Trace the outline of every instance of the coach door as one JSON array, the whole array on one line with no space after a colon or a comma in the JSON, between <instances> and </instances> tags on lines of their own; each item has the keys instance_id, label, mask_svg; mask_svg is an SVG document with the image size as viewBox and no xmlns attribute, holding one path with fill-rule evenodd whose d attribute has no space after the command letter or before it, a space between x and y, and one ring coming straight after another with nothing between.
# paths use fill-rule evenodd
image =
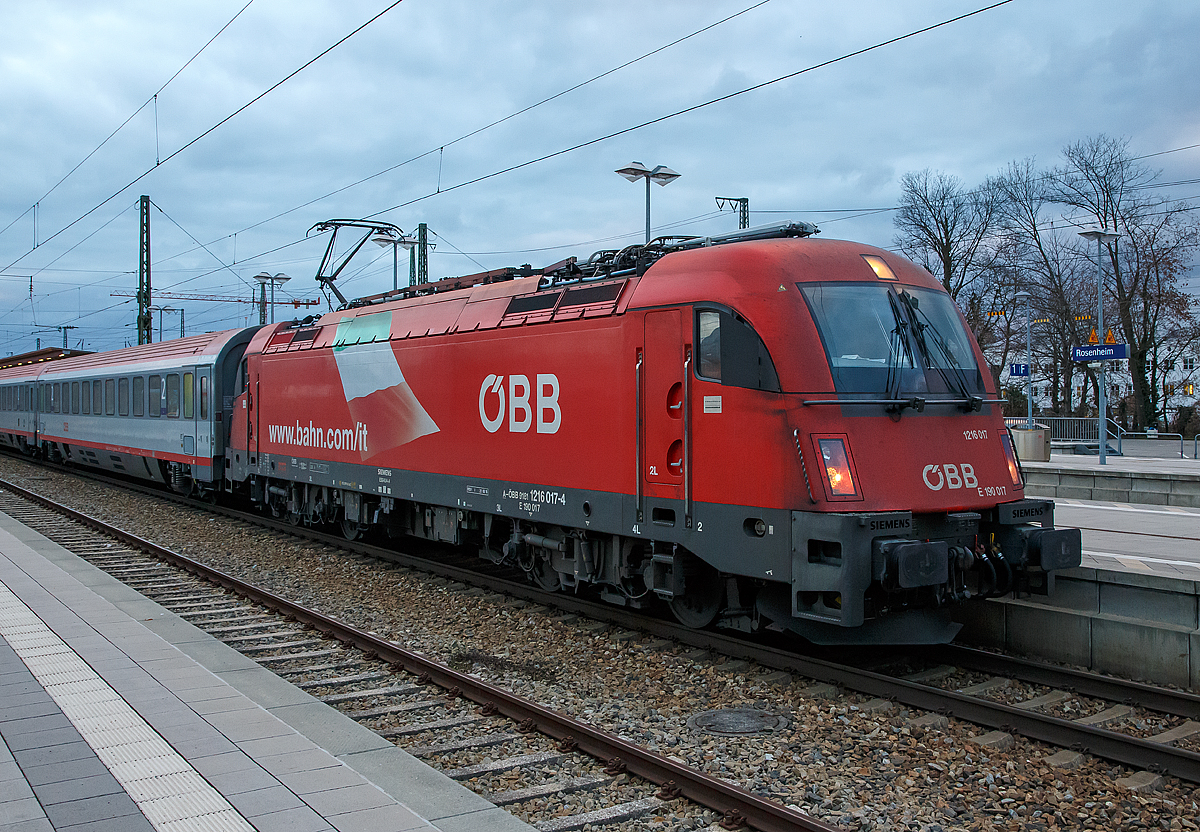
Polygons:
<instances>
[{"instance_id":1,"label":"coach door","mask_svg":"<svg viewBox=\"0 0 1200 832\"><path fill-rule=\"evenodd\" d=\"M197 367L195 374L195 418L194 423L196 455L210 459L214 456L213 433L213 412L211 368L207 367Z\"/></svg>"},{"instance_id":2,"label":"coach door","mask_svg":"<svg viewBox=\"0 0 1200 832\"><path fill-rule=\"evenodd\" d=\"M687 404L689 389L690 344L685 344L681 309L648 312L645 321L645 343L641 363L641 389L640 404L641 428L641 480L645 485L645 494L649 497L683 498L690 502L688 459L689 451L689 408Z\"/></svg>"},{"instance_id":3,"label":"coach door","mask_svg":"<svg viewBox=\"0 0 1200 832\"><path fill-rule=\"evenodd\" d=\"M196 454L196 398L195 394L196 374L194 367L187 367L181 372L178 392L171 390L172 377L168 376L168 416L177 406L178 410L181 452L188 457ZM178 396L177 402L172 402L173 393Z\"/></svg>"}]
</instances>

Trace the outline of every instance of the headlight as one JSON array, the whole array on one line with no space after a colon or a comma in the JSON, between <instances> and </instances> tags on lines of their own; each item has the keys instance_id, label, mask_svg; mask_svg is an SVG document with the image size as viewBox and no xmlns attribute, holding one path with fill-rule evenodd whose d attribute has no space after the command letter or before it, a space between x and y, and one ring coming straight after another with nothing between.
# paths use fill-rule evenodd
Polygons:
<instances>
[{"instance_id":1,"label":"headlight","mask_svg":"<svg viewBox=\"0 0 1200 832\"><path fill-rule=\"evenodd\" d=\"M825 472L831 495L835 497L859 497L854 479L845 440L841 438L819 438L817 442L821 454Z\"/></svg>"},{"instance_id":2,"label":"headlight","mask_svg":"<svg viewBox=\"0 0 1200 832\"><path fill-rule=\"evenodd\" d=\"M1022 486L1021 472L1014 451L1010 436L1006 433L1001 435L1001 438L1012 483L1015 486Z\"/></svg>"}]
</instances>

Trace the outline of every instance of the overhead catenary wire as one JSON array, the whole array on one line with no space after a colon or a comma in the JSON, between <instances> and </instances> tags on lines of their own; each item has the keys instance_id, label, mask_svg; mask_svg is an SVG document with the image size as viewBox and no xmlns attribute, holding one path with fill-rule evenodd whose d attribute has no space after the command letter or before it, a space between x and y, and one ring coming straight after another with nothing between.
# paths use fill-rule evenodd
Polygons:
<instances>
[{"instance_id":1,"label":"overhead catenary wire","mask_svg":"<svg viewBox=\"0 0 1200 832\"><path fill-rule=\"evenodd\" d=\"M157 145L158 132L157 97L222 34L229 28L255 0L248 0L240 9L196 52L123 122L105 138L79 162L27 209L15 218L0 231L0 237L18 221L28 213L36 209L38 204L49 196L71 176L76 172L153 101L155 108L156 155L156 165L160 164Z\"/></svg>"},{"instance_id":2,"label":"overhead catenary wire","mask_svg":"<svg viewBox=\"0 0 1200 832\"><path fill-rule=\"evenodd\" d=\"M766 4L772 0L761 0L743 9L597 74L526 106L457 137L383 169L245 227L225 236L235 236L254 229L399 169L436 153L442 154L446 148L473 137L626 68L717 27Z\"/></svg>"},{"instance_id":3,"label":"overhead catenary wire","mask_svg":"<svg viewBox=\"0 0 1200 832\"><path fill-rule=\"evenodd\" d=\"M787 76L783 76L779 79L775 79L775 81L766 82L765 84L757 85L727 96L723 96L720 98L689 108L677 112L649 122L644 123L646 124L652 124L665 119L666 118L674 117L676 115L680 115L684 113L712 103L741 94L745 92L765 86L787 78L792 77L806 71L810 71L817 66L813 66L796 73L793 73ZM305 240L302 239L298 239L284 245L273 248L255 255L251 258L247 258L242 262L247 262L266 257L292 246L297 245ZM492 177L516 168L506 168L506 169L489 175L488 177L482 177L467 183L461 183L458 185L453 185L447 188L441 188L440 192L444 193L456 188L459 188L477 181L481 181L485 178L490 178ZM860 54L863 52L869 51L873 48L877 48L881 45L903 39L905 37L911 37L912 35L917 33L909 33L911 34L893 39L889 41L885 41L884 44L878 44L874 46L851 54L851 55ZM601 141L605 138L609 138L615 135L619 135L633 129L637 129L637 125L633 128L627 128L626 130L606 136L588 143L589 144L593 144L597 141ZM996 6L1004 5L1004 3L997 3L992 6L986 7L969 14L977 14L982 11L985 11ZM216 272L223 271L221 270L229 268L222 263L222 267L205 273L206 275L210 275ZM549 247L545 249L531 249L528 251L545 250L550 250L553 248L564 248L568 246L557 246L553 247ZM843 56L843 57L826 63L817 65L818 66L823 66L835 62L838 60L844 60L847 56ZM524 163L519 167L527 166L541 160L538 160L531 160L530 162ZM543 158L551 158L555 155L560 155L565 152L569 152L570 149L557 153ZM832 222L848 219L847 217L842 217L840 218L828 220ZM921 31L928 31L929 28L937 28L936 27L927 27L927 29L922 30L918 30L918 33ZM971 16L969 15L964 15L954 19L955 20L960 19L963 17ZM954 22L952 21L946 21L939 25L944 25L948 22ZM833 213L835 209L825 209ZM892 209L877 209L881 211L886 210L894 210ZM1173 152L1171 151L1162 151L1161 153ZM1011 2L1011 0L1005 0L1005 2ZM1161 155L1159 154L1149 154L1152 155ZM390 211L394 209L386 209ZM215 258L219 260L220 262L220 258ZM638 126L644 126L643 124Z\"/></svg>"},{"instance_id":4,"label":"overhead catenary wire","mask_svg":"<svg viewBox=\"0 0 1200 832\"><path fill-rule=\"evenodd\" d=\"M161 165L167 163L283 85L399 5L404 0L395 0L382 10L264 91L193 138L103 200L42 241L42 244L54 239L114 199L150 174ZM20 262L35 249L31 249L0 270L5 271Z\"/></svg>"},{"instance_id":5,"label":"overhead catenary wire","mask_svg":"<svg viewBox=\"0 0 1200 832\"><path fill-rule=\"evenodd\" d=\"M431 192L368 215L373 217L414 204L439 195L467 187L621 136L712 106L828 66L836 64L947 26L1012 3L1015 0L999 0L994 3L868 46L769 80L743 88L601 136L477 177Z\"/></svg>"}]
</instances>

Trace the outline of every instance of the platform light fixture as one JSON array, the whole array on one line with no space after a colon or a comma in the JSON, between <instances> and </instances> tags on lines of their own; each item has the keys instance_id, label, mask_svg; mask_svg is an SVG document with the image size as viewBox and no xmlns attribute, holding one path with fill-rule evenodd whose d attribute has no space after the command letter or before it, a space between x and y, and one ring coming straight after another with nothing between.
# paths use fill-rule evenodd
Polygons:
<instances>
[{"instance_id":1,"label":"platform light fixture","mask_svg":"<svg viewBox=\"0 0 1200 832\"><path fill-rule=\"evenodd\" d=\"M275 291L277 284L281 289L283 284L290 280L290 276L283 273L277 273L271 277L271 306L270 319L273 324L274 322Z\"/></svg>"},{"instance_id":2,"label":"platform light fixture","mask_svg":"<svg viewBox=\"0 0 1200 832\"><path fill-rule=\"evenodd\" d=\"M260 283L259 300L259 325L266 325L267 321L267 285L272 279L272 274L265 272L261 272L252 278Z\"/></svg>"},{"instance_id":3,"label":"platform light fixture","mask_svg":"<svg viewBox=\"0 0 1200 832\"><path fill-rule=\"evenodd\" d=\"M651 238L650 185L652 180L663 187L681 176L680 174L665 166L659 165L652 169L637 161L632 161L629 166L614 171L633 183L644 178L646 182L646 219L645 242L649 243Z\"/></svg>"},{"instance_id":4,"label":"platform light fixture","mask_svg":"<svg viewBox=\"0 0 1200 832\"><path fill-rule=\"evenodd\" d=\"M1098 301L1097 324L1097 338L1102 344L1104 339L1102 245L1116 241L1121 235L1101 228L1079 232L1080 236L1090 240L1095 240L1097 245L1097 283ZM1107 407L1106 384L1106 362L1101 359L1098 388L1098 411L1099 465L1106 465L1107 437L1107 426L1106 411Z\"/></svg>"},{"instance_id":5,"label":"platform light fixture","mask_svg":"<svg viewBox=\"0 0 1200 832\"><path fill-rule=\"evenodd\" d=\"M1026 356L1027 378L1027 429L1032 430L1034 426L1033 422L1032 383L1031 336L1031 306L1032 294L1026 291L1018 291L1014 297L1015 300L1025 302L1027 346Z\"/></svg>"}]
</instances>

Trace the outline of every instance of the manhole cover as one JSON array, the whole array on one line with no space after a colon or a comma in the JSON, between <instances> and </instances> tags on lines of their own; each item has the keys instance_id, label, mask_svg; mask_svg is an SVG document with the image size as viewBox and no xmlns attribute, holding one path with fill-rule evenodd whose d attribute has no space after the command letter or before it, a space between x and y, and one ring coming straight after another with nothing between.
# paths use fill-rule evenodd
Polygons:
<instances>
[{"instance_id":1,"label":"manhole cover","mask_svg":"<svg viewBox=\"0 0 1200 832\"><path fill-rule=\"evenodd\" d=\"M788 726L788 720L783 716L758 709L744 708L711 710L690 717L687 724L690 728L721 736L742 736L779 731Z\"/></svg>"}]
</instances>

